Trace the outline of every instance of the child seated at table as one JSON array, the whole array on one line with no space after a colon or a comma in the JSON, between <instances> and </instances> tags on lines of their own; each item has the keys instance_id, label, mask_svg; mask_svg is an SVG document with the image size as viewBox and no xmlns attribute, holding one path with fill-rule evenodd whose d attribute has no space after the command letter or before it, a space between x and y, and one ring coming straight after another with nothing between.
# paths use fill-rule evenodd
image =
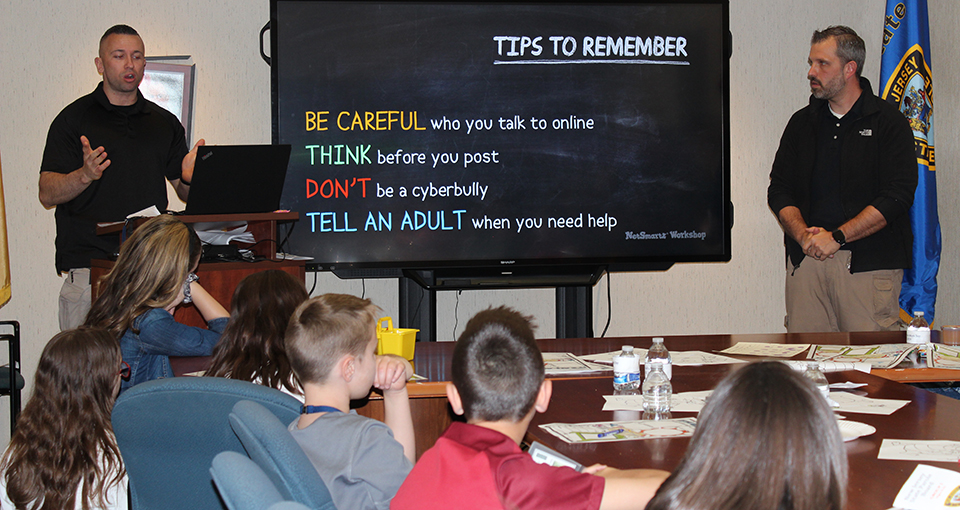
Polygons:
<instances>
[{"instance_id":1,"label":"child seated at table","mask_svg":"<svg viewBox=\"0 0 960 510\"><path fill-rule=\"evenodd\" d=\"M465 508L544 509L589 509L640 508L649 500L668 473L657 470L620 470L600 465L587 466L582 474L570 468L538 464L518 447L535 412L546 412L552 392L552 381L545 380L542 355L535 341L530 319L505 306L480 312L468 322L455 347L452 362L452 384L447 384L447 396L454 412L466 417L467 423L453 422L432 448L423 455L400 489L391 506L392 510Z\"/></svg>"},{"instance_id":2,"label":"child seated at table","mask_svg":"<svg viewBox=\"0 0 960 510\"><path fill-rule=\"evenodd\" d=\"M309 298L303 281L281 270L266 270L249 275L241 280L233 294L230 319L213 351L211 364L205 375L215 377L224 377L252 382L278 389L303 401L303 392L291 369L284 344L284 336L290 319L297 307Z\"/></svg>"},{"instance_id":3,"label":"child seated at table","mask_svg":"<svg viewBox=\"0 0 960 510\"><path fill-rule=\"evenodd\" d=\"M714 509L761 510L842 510L846 505L847 453L834 416L826 401L812 382L781 362L751 363L729 375L716 387L699 416L695 432L683 460L658 491L645 510Z\"/></svg>"},{"instance_id":4,"label":"child seated at table","mask_svg":"<svg viewBox=\"0 0 960 510\"><path fill-rule=\"evenodd\" d=\"M377 342L375 331L378 308L368 300L349 295L327 294L307 300L295 311L286 333L285 344L292 368L302 385L305 399L300 418L289 425L289 430L308 456L325 483L338 509L386 509L415 461L415 440L406 383L413 373L411 365L405 359L392 355L376 356ZM373 386L383 391L384 422L361 416L350 410L350 401L366 397Z\"/></svg>"}]
</instances>

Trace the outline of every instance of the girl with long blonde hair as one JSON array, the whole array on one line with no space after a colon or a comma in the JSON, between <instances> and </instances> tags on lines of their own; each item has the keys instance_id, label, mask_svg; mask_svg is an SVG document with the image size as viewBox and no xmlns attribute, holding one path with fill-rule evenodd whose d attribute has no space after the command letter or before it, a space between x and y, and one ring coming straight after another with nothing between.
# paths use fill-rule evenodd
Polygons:
<instances>
[{"instance_id":1,"label":"girl with long blonde hair","mask_svg":"<svg viewBox=\"0 0 960 510\"><path fill-rule=\"evenodd\" d=\"M201 252L200 241L195 232L173 216L161 215L144 222L122 245L116 263L100 284L98 296L86 318L85 325L107 329L119 340L124 360L131 366L132 374L129 381L123 381L121 392L138 383L174 375L169 360L169 356L209 356L227 322L228 313L225 308L200 286L194 273L199 263ZM173 313L178 304L192 301L206 322L208 329L183 325L174 320Z\"/></svg>"}]
</instances>

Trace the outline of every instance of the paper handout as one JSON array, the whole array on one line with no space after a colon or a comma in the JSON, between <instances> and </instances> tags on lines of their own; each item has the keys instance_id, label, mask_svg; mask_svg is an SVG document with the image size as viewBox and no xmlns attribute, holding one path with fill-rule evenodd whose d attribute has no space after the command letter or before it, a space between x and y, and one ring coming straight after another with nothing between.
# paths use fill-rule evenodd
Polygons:
<instances>
[{"instance_id":1,"label":"paper handout","mask_svg":"<svg viewBox=\"0 0 960 510\"><path fill-rule=\"evenodd\" d=\"M738 359L700 351L671 351L672 364L675 366L693 366L723 364L745 363L745 361ZM591 362L607 364L612 365L614 356L622 351L612 351L614 352L592 354L579 356L580 359ZM646 355L647 349L633 349L640 357L642 362Z\"/></svg>"},{"instance_id":2,"label":"paper handout","mask_svg":"<svg viewBox=\"0 0 960 510\"><path fill-rule=\"evenodd\" d=\"M870 373L872 366L868 363L848 363L833 361L819 361L819 369L824 373L855 370L865 373ZM805 370L807 366L807 361L793 360L783 360L782 362L801 372Z\"/></svg>"},{"instance_id":3,"label":"paper handout","mask_svg":"<svg viewBox=\"0 0 960 510\"><path fill-rule=\"evenodd\" d=\"M226 245L233 241L241 242L251 244L255 242L254 234L247 231L247 222L206 222L194 224L194 228L203 243L213 245Z\"/></svg>"},{"instance_id":4,"label":"paper handout","mask_svg":"<svg viewBox=\"0 0 960 510\"><path fill-rule=\"evenodd\" d=\"M935 368L960 369L960 346L954 346L939 344L928 344L928 367Z\"/></svg>"},{"instance_id":5,"label":"paper handout","mask_svg":"<svg viewBox=\"0 0 960 510\"><path fill-rule=\"evenodd\" d=\"M782 344L751 342L740 342L719 352L724 354L743 355L769 357L778 357L789 358L802 353L809 348L809 344Z\"/></svg>"},{"instance_id":6,"label":"paper handout","mask_svg":"<svg viewBox=\"0 0 960 510\"><path fill-rule=\"evenodd\" d=\"M672 395L670 410L673 412L700 412L713 390L706 390L704 391L685 392ZM605 403L602 409L604 411L616 411L620 410L631 411L643 411L642 395L604 395Z\"/></svg>"},{"instance_id":7,"label":"paper handout","mask_svg":"<svg viewBox=\"0 0 960 510\"><path fill-rule=\"evenodd\" d=\"M911 402L907 400L880 399L865 397L842 391L830 392L830 398L840 406L834 409L843 412L849 412L869 414L889 415Z\"/></svg>"},{"instance_id":8,"label":"paper handout","mask_svg":"<svg viewBox=\"0 0 960 510\"><path fill-rule=\"evenodd\" d=\"M960 506L960 472L919 464L898 494L894 502L894 507L906 510L932 510L954 508Z\"/></svg>"},{"instance_id":9,"label":"paper handout","mask_svg":"<svg viewBox=\"0 0 960 510\"><path fill-rule=\"evenodd\" d=\"M587 362L570 353L542 353L546 375L556 375L571 374L600 371L609 370L613 369L609 366L605 366Z\"/></svg>"},{"instance_id":10,"label":"paper handout","mask_svg":"<svg viewBox=\"0 0 960 510\"><path fill-rule=\"evenodd\" d=\"M584 443L609 442L663 438L687 437L692 435L696 422L696 418L682 418L678 419L579 423L576 424L556 423L540 425L540 428L568 443Z\"/></svg>"},{"instance_id":11,"label":"paper handout","mask_svg":"<svg viewBox=\"0 0 960 510\"><path fill-rule=\"evenodd\" d=\"M869 363L873 369L887 369L892 368L901 362L919 346L911 344L880 344L876 345L857 346L831 345L812 345L806 358L823 362L827 361L847 363Z\"/></svg>"},{"instance_id":12,"label":"paper handout","mask_svg":"<svg viewBox=\"0 0 960 510\"><path fill-rule=\"evenodd\" d=\"M883 439L878 455L878 459L891 460L925 461L944 462L960 462L960 442L945 440L919 440L897 439Z\"/></svg>"}]
</instances>

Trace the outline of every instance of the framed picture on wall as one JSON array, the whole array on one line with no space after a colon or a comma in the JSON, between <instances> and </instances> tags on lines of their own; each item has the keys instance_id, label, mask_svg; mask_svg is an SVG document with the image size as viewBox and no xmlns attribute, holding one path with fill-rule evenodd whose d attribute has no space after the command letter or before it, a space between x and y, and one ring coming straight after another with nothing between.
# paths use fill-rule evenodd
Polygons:
<instances>
[{"instance_id":1,"label":"framed picture on wall","mask_svg":"<svg viewBox=\"0 0 960 510\"><path fill-rule=\"evenodd\" d=\"M144 97L156 103L178 117L186 132L186 140L189 147L192 142L192 126L195 64L175 64L152 61L148 58L145 69L144 76L139 88Z\"/></svg>"}]
</instances>

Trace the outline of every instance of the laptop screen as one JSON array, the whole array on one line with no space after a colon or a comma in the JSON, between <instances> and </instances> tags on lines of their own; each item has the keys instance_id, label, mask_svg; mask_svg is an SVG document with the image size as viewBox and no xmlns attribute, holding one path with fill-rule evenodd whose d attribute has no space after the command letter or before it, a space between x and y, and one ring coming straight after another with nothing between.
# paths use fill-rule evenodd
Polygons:
<instances>
[{"instance_id":1,"label":"laptop screen","mask_svg":"<svg viewBox=\"0 0 960 510\"><path fill-rule=\"evenodd\" d=\"M226 214L271 212L278 209L291 150L291 145L208 145L199 147L188 201L184 212L191 215L200 214Z\"/></svg>"}]
</instances>

